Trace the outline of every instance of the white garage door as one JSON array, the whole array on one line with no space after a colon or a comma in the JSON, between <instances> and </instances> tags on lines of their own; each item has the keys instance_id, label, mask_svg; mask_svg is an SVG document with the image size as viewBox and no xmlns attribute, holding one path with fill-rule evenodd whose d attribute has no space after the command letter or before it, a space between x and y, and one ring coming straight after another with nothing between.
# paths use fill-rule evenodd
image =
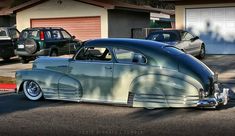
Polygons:
<instances>
[{"instance_id":1,"label":"white garage door","mask_svg":"<svg viewBox=\"0 0 235 136\"><path fill-rule=\"evenodd\" d=\"M186 29L194 33L194 34L199 36L205 42L206 46L206 50L207 54L235 54L235 7L227 7L223 8L210 8L190 9L186 9Z\"/></svg>"}]
</instances>

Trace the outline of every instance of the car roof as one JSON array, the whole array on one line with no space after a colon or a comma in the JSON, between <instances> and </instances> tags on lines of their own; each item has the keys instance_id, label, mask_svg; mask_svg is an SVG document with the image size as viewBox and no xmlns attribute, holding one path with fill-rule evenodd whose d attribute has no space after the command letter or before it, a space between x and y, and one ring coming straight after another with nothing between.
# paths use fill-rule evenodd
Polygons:
<instances>
[{"instance_id":1,"label":"car roof","mask_svg":"<svg viewBox=\"0 0 235 136\"><path fill-rule=\"evenodd\" d=\"M58 30L63 30L63 28L59 27L30 27L32 28L27 28L23 30L45 30L58 29L56 30L60 29Z\"/></svg>"},{"instance_id":2,"label":"car roof","mask_svg":"<svg viewBox=\"0 0 235 136\"><path fill-rule=\"evenodd\" d=\"M164 32L174 32L175 33L184 32L185 30L178 29L174 29L172 30L159 30L150 32L150 34L158 33L161 32L161 33Z\"/></svg>"},{"instance_id":3,"label":"car roof","mask_svg":"<svg viewBox=\"0 0 235 136\"><path fill-rule=\"evenodd\" d=\"M114 47L133 48L141 50L146 50L150 49L150 50L154 48L155 49L159 50L159 49L163 48L169 44L166 44L159 42L147 40L140 39L122 38L104 38L102 39L98 39L86 41L84 44L84 46L103 46Z\"/></svg>"}]
</instances>

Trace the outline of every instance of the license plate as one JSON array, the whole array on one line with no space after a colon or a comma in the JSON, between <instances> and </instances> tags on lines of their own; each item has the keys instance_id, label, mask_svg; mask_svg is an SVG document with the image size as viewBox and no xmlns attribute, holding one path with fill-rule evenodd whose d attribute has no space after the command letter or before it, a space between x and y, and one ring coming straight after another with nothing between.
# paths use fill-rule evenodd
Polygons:
<instances>
[{"instance_id":1,"label":"license plate","mask_svg":"<svg viewBox=\"0 0 235 136\"><path fill-rule=\"evenodd\" d=\"M18 45L19 50L20 49L24 48L24 45Z\"/></svg>"}]
</instances>

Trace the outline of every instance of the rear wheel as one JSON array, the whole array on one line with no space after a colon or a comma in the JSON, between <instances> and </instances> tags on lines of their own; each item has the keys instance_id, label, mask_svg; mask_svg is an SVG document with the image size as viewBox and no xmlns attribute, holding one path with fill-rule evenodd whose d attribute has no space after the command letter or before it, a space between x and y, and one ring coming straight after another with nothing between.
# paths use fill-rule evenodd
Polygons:
<instances>
[{"instance_id":1,"label":"rear wheel","mask_svg":"<svg viewBox=\"0 0 235 136\"><path fill-rule=\"evenodd\" d=\"M24 44L25 46L25 51L29 53L30 54L34 54L37 50L37 42L33 39L26 39Z\"/></svg>"},{"instance_id":2,"label":"rear wheel","mask_svg":"<svg viewBox=\"0 0 235 136\"><path fill-rule=\"evenodd\" d=\"M43 95L42 94L41 88L39 86L36 82L32 81L25 81L23 84L23 89L24 95L25 95L27 99L34 101L36 101L42 98Z\"/></svg>"}]
</instances>

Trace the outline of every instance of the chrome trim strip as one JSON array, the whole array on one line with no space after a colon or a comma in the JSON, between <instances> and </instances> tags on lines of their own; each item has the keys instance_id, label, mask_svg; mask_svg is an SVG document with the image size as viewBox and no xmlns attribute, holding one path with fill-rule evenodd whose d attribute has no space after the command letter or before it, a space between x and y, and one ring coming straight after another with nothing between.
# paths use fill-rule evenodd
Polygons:
<instances>
[{"instance_id":1,"label":"chrome trim strip","mask_svg":"<svg viewBox=\"0 0 235 136\"><path fill-rule=\"evenodd\" d=\"M126 102L120 101L106 100L100 100L92 99L82 98L81 101L84 102L88 102L101 103L105 103L118 104L123 104L127 105L127 102L125 101Z\"/></svg>"}]
</instances>

